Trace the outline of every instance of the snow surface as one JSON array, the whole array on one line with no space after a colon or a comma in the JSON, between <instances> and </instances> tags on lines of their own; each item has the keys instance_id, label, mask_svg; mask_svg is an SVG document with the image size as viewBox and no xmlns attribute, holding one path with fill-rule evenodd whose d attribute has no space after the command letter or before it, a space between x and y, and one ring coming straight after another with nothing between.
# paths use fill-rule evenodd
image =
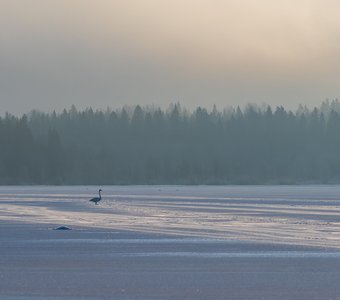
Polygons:
<instances>
[{"instance_id":1,"label":"snow surface","mask_svg":"<svg viewBox=\"0 0 340 300\"><path fill-rule=\"evenodd\" d=\"M64 187L0 187L0 299L216 299L340 299L340 186L111 186L101 186L103 199L97 206L87 200L96 195L99 188L90 186ZM67 226L74 230L64 231L52 230L60 226Z\"/></svg>"}]
</instances>

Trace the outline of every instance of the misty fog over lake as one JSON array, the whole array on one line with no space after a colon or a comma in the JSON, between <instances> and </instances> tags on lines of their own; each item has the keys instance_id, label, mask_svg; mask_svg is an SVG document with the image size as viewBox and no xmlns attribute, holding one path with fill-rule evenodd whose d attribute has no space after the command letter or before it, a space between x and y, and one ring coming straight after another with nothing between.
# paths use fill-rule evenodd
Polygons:
<instances>
[{"instance_id":1,"label":"misty fog over lake","mask_svg":"<svg viewBox=\"0 0 340 300\"><path fill-rule=\"evenodd\" d=\"M70 300L99 299L112 300L340 300L340 67L340 1L330 0L222 0L0 0L0 300Z\"/></svg>"}]
</instances>

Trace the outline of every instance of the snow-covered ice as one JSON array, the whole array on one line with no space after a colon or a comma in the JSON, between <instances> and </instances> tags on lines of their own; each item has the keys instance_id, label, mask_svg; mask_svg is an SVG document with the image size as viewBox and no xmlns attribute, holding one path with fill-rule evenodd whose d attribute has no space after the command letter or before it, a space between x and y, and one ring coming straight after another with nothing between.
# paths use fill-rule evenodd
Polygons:
<instances>
[{"instance_id":1,"label":"snow-covered ice","mask_svg":"<svg viewBox=\"0 0 340 300\"><path fill-rule=\"evenodd\" d=\"M90 186L64 187L0 187L0 299L90 299L94 298L121 299L340 299L340 186L106 186L102 187L103 200L96 206L88 200L97 194L98 188ZM72 229L64 231L52 230L60 226L66 226Z\"/></svg>"}]
</instances>

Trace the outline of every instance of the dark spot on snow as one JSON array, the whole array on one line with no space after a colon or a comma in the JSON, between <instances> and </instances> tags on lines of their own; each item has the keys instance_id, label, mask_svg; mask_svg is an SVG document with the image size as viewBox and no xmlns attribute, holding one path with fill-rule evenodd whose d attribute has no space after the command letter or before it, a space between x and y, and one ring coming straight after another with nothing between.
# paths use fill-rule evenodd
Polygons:
<instances>
[{"instance_id":1,"label":"dark spot on snow","mask_svg":"<svg viewBox=\"0 0 340 300\"><path fill-rule=\"evenodd\" d=\"M55 230L70 230L72 229L66 226L61 226L54 229Z\"/></svg>"}]
</instances>

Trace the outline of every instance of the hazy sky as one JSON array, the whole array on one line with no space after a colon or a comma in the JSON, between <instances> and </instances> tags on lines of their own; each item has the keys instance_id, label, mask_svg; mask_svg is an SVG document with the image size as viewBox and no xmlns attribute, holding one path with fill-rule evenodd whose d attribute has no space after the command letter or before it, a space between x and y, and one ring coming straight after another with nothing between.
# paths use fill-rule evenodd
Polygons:
<instances>
[{"instance_id":1,"label":"hazy sky","mask_svg":"<svg viewBox=\"0 0 340 300\"><path fill-rule=\"evenodd\" d=\"M0 0L0 94L1 114L5 111L20 113L36 108L43 110L61 109L74 104L80 108L90 106L96 108L119 107L125 104L158 104L164 107L170 103L179 101L190 108L200 104L210 108L214 103L220 108L230 105L244 104L249 102L279 104L295 107L300 103L315 105L327 98L333 99L340 96L340 1L332 0L128 0Z\"/></svg>"}]
</instances>

